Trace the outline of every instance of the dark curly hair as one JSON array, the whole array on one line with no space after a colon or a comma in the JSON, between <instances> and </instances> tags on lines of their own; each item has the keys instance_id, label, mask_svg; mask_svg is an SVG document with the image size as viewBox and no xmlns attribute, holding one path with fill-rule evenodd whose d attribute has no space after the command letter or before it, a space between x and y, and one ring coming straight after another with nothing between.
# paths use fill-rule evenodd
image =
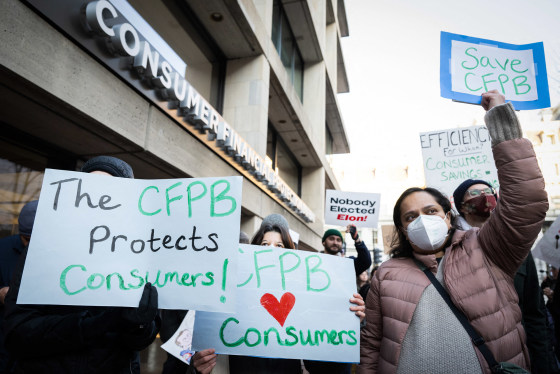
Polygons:
<instances>
[{"instance_id":1,"label":"dark curly hair","mask_svg":"<svg viewBox=\"0 0 560 374\"><path fill-rule=\"evenodd\" d=\"M391 242L391 248L390 255L392 258L405 257L413 257L413 248L403 232L402 228L404 227L401 221L401 205L405 198L414 193L419 192L426 192L433 196L436 201L443 209L446 214L451 211L451 204L448 198L436 189L429 187L423 188L417 187L413 187L404 191L396 202L393 212L393 221L395 226ZM454 216L453 211L451 214L453 219Z\"/></svg>"}]
</instances>

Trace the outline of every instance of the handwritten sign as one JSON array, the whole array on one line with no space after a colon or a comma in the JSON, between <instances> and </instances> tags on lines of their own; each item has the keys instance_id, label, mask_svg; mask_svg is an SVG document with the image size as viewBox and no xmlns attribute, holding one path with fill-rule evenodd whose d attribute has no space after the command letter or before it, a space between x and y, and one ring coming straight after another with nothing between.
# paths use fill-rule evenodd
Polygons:
<instances>
[{"instance_id":1,"label":"handwritten sign","mask_svg":"<svg viewBox=\"0 0 560 374\"><path fill-rule=\"evenodd\" d=\"M457 128L431 132L420 133L420 142L423 156L426 185L437 189L449 197L451 201L454 190L466 179L478 179L486 181L497 190L499 186L498 178L491 147L491 140L487 128L483 126L475 126L466 128Z\"/></svg>"},{"instance_id":2,"label":"handwritten sign","mask_svg":"<svg viewBox=\"0 0 560 374\"><path fill-rule=\"evenodd\" d=\"M48 169L45 173L32 237L23 274L18 303L31 304L87 305L102 306L137 306L145 283L150 282L158 288L159 308L233 311L235 304L235 270L226 278L228 268L235 269L239 232L242 177L191 179L139 180Z\"/></svg>"},{"instance_id":3,"label":"handwritten sign","mask_svg":"<svg viewBox=\"0 0 560 374\"><path fill-rule=\"evenodd\" d=\"M355 291L355 275L352 261L336 256L278 248L241 245L238 263L238 291L235 314L197 312L194 329L193 350L215 348L217 353L267 357L288 358L343 362L359 362L359 318L349 310L349 300Z\"/></svg>"},{"instance_id":4,"label":"handwritten sign","mask_svg":"<svg viewBox=\"0 0 560 374\"><path fill-rule=\"evenodd\" d=\"M552 265L557 268L560 268L560 218L557 218L552 224L546 231L538 242L535 246L532 253L535 258L538 258Z\"/></svg>"},{"instance_id":5,"label":"handwritten sign","mask_svg":"<svg viewBox=\"0 0 560 374\"><path fill-rule=\"evenodd\" d=\"M179 327L170 339L160 347L184 363L189 364L195 353L192 349L192 342L196 312L193 310L189 310Z\"/></svg>"},{"instance_id":6,"label":"handwritten sign","mask_svg":"<svg viewBox=\"0 0 560 374\"><path fill-rule=\"evenodd\" d=\"M325 223L331 225L346 226L351 223L359 227L364 227L377 228L379 214L380 200L380 194L374 193L362 193L348 192L336 190L326 190L325 215Z\"/></svg>"},{"instance_id":7,"label":"handwritten sign","mask_svg":"<svg viewBox=\"0 0 560 374\"><path fill-rule=\"evenodd\" d=\"M482 93L495 89L505 95L507 100L512 102L517 110L521 110L545 108L550 107L550 101L543 42L521 45L508 44L490 40L442 32L441 37L440 85L442 97L469 103L480 104Z\"/></svg>"}]
</instances>

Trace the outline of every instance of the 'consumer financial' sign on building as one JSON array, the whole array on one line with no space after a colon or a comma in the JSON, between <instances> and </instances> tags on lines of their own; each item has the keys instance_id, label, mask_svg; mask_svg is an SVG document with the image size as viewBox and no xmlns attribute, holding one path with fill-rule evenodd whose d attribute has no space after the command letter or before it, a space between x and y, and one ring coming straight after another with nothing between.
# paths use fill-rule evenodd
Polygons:
<instances>
[{"instance_id":1,"label":"'consumer financial' sign on building","mask_svg":"<svg viewBox=\"0 0 560 374\"><path fill-rule=\"evenodd\" d=\"M68 33L82 45L98 57L112 70L136 88L139 92L172 116L192 133L199 132L203 134L227 155L229 159L249 172L257 181L261 182L284 203L307 222L313 222L316 216L265 161L221 116L216 109L211 106L184 77L185 64L127 2L116 0L110 2L105 0L91 1L58 0L46 2L34 0L28 2Z\"/></svg>"}]
</instances>

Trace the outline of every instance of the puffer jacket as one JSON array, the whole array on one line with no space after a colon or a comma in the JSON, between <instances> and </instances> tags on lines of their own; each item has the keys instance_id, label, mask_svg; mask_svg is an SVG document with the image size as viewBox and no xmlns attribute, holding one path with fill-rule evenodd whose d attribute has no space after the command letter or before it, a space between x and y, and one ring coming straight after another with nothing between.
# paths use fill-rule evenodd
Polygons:
<instances>
[{"instance_id":1,"label":"puffer jacket","mask_svg":"<svg viewBox=\"0 0 560 374\"><path fill-rule=\"evenodd\" d=\"M525 139L515 139L502 142L492 147L500 181L500 199L496 209L482 229L474 228L466 232L457 230L452 238L451 244L446 250L443 272L444 284L454 303L466 316L475 329L484 339L498 362L512 362L524 368L529 369L529 357L525 342L525 334L521 322L521 313L513 281L516 271L527 255L541 228L548 206L544 183L531 143ZM402 344L418 303L426 287L431 284L429 280L411 258L394 258L384 263L375 274L366 301L366 326L361 333L361 362L358 373L397 373ZM434 255L413 255L436 274L438 264ZM481 353L475 349L484 372L490 374L490 369Z\"/></svg>"}]
</instances>

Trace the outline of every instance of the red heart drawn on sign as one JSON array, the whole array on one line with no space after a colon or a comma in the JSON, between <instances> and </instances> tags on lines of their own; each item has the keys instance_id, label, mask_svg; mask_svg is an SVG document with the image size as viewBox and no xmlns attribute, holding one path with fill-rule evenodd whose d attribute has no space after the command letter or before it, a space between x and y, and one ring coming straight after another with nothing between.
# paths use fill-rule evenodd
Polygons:
<instances>
[{"instance_id":1,"label":"red heart drawn on sign","mask_svg":"<svg viewBox=\"0 0 560 374\"><path fill-rule=\"evenodd\" d=\"M287 292L282 295L279 303L274 295L267 293L262 296L260 300L261 304L269 313L272 316L278 321L281 326L283 326L296 301L295 297L291 292Z\"/></svg>"}]
</instances>

